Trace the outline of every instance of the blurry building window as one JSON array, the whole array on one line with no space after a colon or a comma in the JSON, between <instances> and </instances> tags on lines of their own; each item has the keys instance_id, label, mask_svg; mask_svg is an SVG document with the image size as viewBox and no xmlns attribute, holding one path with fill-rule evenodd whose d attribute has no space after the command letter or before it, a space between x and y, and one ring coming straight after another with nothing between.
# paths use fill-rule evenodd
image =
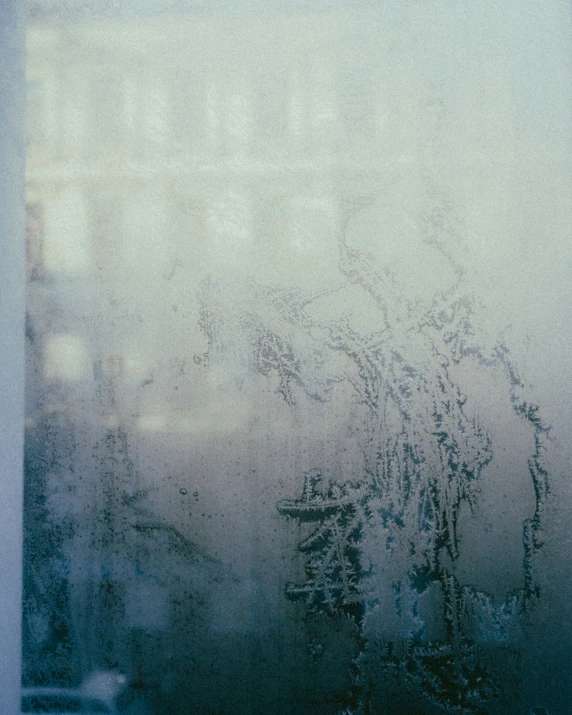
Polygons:
<instances>
[{"instance_id":1,"label":"blurry building window","mask_svg":"<svg viewBox=\"0 0 572 715\"><path fill-rule=\"evenodd\" d=\"M169 264L165 275L166 279L178 285L187 282L189 275L195 275L198 268L204 263L208 237L208 221L206 201L197 188L196 196L189 195L190 191L182 192L177 192L177 187L172 187L172 198L169 208L169 236L171 243L169 250Z\"/></svg>"},{"instance_id":2,"label":"blurry building window","mask_svg":"<svg viewBox=\"0 0 572 715\"><path fill-rule=\"evenodd\" d=\"M89 91L88 100L89 104L88 115L89 128L86 139L86 149L89 156L100 159L111 158L120 148L125 136L125 88L122 74L118 75L115 68L104 71L96 67L89 69L87 80Z\"/></svg>"},{"instance_id":3,"label":"blurry building window","mask_svg":"<svg viewBox=\"0 0 572 715\"><path fill-rule=\"evenodd\" d=\"M84 189L80 183L74 181L56 190L52 200L45 205L45 231L44 248L45 270L51 273L58 274L78 275L86 273L91 266L91 250L88 231Z\"/></svg>"},{"instance_id":4,"label":"blurry building window","mask_svg":"<svg viewBox=\"0 0 572 715\"><path fill-rule=\"evenodd\" d=\"M169 266L169 258L167 237L168 233L167 219L168 215L168 204L164 187L157 181L134 185L124 205L124 223L125 229L124 240L120 245L116 245L117 257L123 267L130 272L132 279L135 271L140 277L157 280L164 275ZM141 290L149 289L139 282Z\"/></svg>"},{"instance_id":5,"label":"blurry building window","mask_svg":"<svg viewBox=\"0 0 572 715\"><path fill-rule=\"evenodd\" d=\"M141 83L139 101L141 105L140 119L142 130L141 144L138 150L145 155L154 156L165 151L169 132L169 118L171 110L166 78L155 74L147 78ZM120 133L118 138L120 142L123 135ZM118 124L122 121L120 116Z\"/></svg>"},{"instance_id":6,"label":"blurry building window","mask_svg":"<svg viewBox=\"0 0 572 715\"><path fill-rule=\"evenodd\" d=\"M170 118L172 149L175 153L179 151L189 151L196 152L200 150L204 143L206 127L205 90L203 84L194 78L186 76L177 76L168 79L170 100Z\"/></svg>"},{"instance_id":7,"label":"blurry building window","mask_svg":"<svg viewBox=\"0 0 572 715\"><path fill-rule=\"evenodd\" d=\"M27 84L27 143L29 150L43 145L46 138L46 106L45 89L43 85L40 81L29 81Z\"/></svg>"},{"instance_id":8,"label":"blurry building window","mask_svg":"<svg viewBox=\"0 0 572 715\"><path fill-rule=\"evenodd\" d=\"M63 160L72 158L76 160L88 158L100 152L94 145L91 139L91 130L93 121L91 117L92 104L97 104L91 93L90 79L92 72L89 66L76 66L72 63L63 67L53 61L54 68L57 72L57 80L54 84L52 113L54 117L53 126L50 127L50 142L54 144L56 157Z\"/></svg>"},{"instance_id":9,"label":"blurry building window","mask_svg":"<svg viewBox=\"0 0 572 715\"><path fill-rule=\"evenodd\" d=\"M253 129L252 102L250 87L242 80L226 88L224 94L224 135L223 140L226 154L235 155L246 155L250 152ZM256 123L256 133L265 133L265 124Z\"/></svg>"},{"instance_id":10,"label":"blurry building window","mask_svg":"<svg viewBox=\"0 0 572 715\"><path fill-rule=\"evenodd\" d=\"M138 578L127 586L125 601L125 611L126 623L128 627L140 629L147 631L167 630L170 621L169 606L169 593L166 588L147 580Z\"/></svg>"},{"instance_id":11,"label":"blurry building window","mask_svg":"<svg viewBox=\"0 0 572 715\"><path fill-rule=\"evenodd\" d=\"M87 219L89 239L92 248L93 262L96 269L100 271L112 270L117 264L117 250L121 243L124 234L123 217L123 199L114 192L105 184L98 184L89 188L87 192Z\"/></svg>"},{"instance_id":12,"label":"blurry building window","mask_svg":"<svg viewBox=\"0 0 572 715\"><path fill-rule=\"evenodd\" d=\"M212 251L221 265L229 266L233 262L238 266L244 260L252 239L252 197L248 191L231 188L230 189L211 198L209 209L209 227L212 233L207 250Z\"/></svg>"},{"instance_id":13,"label":"blurry building window","mask_svg":"<svg viewBox=\"0 0 572 715\"><path fill-rule=\"evenodd\" d=\"M26 207L26 254L27 272L28 280L37 280L43 276L44 262L44 213L41 201L40 202L28 203Z\"/></svg>"},{"instance_id":14,"label":"blurry building window","mask_svg":"<svg viewBox=\"0 0 572 715\"><path fill-rule=\"evenodd\" d=\"M87 377L87 348L85 342L81 336L66 333L50 335L46 340L45 352L44 377L48 380L58 380L75 381Z\"/></svg>"},{"instance_id":15,"label":"blurry building window","mask_svg":"<svg viewBox=\"0 0 572 715\"><path fill-rule=\"evenodd\" d=\"M290 102L289 89L284 74L278 69L273 73L262 73L255 77L255 134L260 150L271 148L276 149L275 143L279 142L278 146L283 150L284 146L279 143L287 137L289 109Z\"/></svg>"},{"instance_id":16,"label":"blurry building window","mask_svg":"<svg viewBox=\"0 0 572 715\"><path fill-rule=\"evenodd\" d=\"M357 67L342 67L338 75L338 103L340 115L340 120L345 141L349 141L352 145L359 144L366 150L371 150L371 142L375 137L376 117L376 107L374 86L367 68Z\"/></svg>"},{"instance_id":17,"label":"blurry building window","mask_svg":"<svg viewBox=\"0 0 572 715\"><path fill-rule=\"evenodd\" d=\"M336 105L335 84L331 69L327 71L325 67L313 68L309 74L306 89L306 101L308 109L307 120L311 149L321 152L329 152L338 148L336 143L339 118Z\"/></svg>"}]
</instances>

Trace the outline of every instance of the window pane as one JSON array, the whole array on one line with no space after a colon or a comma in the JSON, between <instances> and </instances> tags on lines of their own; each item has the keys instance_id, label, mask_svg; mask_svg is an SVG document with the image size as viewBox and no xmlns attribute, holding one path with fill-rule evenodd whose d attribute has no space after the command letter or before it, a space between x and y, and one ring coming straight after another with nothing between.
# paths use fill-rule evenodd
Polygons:
<instances>
[{"instance_id":1,"label":"window pane","mask_svg":"<svg viewBox=\"0 0 572 715\"><path fill-rule=\"evenodd\" d=\"M26 527L24 573L24 685L69 688L100 706L144 714L235 713L389 714L569 712L572 696L565 670L571 634L563 509L571 506L566 480L570 330L568 316L572 179L570 160L570 17L564 3L526 4L397 2L231 3L31 0L28 46Z\"/></svg>"}]
</instances>

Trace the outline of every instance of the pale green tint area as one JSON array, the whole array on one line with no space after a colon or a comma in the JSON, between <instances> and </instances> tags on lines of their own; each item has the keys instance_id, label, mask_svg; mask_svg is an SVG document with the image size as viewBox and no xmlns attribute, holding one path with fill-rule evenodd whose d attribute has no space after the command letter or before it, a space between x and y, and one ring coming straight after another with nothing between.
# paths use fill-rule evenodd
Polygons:
<instances>
[{"instance_id":1,"label":"pale green tint area","mask_svg":"<svg viewBox=\"0 0 572 715\"><path fill-rule=\"evenodd\" d=\"M565 714L572 703L566 672L570 635L566 543L568 445L572 186L570 167L570 18L567 3L407 2L276 7L76 5L32 2L28 39L28 112L27 527L24 610L24 684L76 687L93 671L110 670L127 676L117 707L129 713L525 713L535 706Z\"/></svg>"}]
</instances>

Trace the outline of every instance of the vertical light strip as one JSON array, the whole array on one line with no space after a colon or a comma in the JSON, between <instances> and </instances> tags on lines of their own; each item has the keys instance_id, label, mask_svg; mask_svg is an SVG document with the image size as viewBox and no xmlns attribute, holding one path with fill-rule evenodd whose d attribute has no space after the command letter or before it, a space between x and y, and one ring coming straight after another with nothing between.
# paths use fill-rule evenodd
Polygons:
<instances>
[{"instance_id":1,"label":"vertical light strip","mask_svg":"<svg viewBox=\"0 0 572 715\"><path fill-rule=\"evenodd\" d=\"M24 384L25 250L24 168L25 154L24 127L25 79L24 75L26 3L21 0L4 0L0 4L0 320L0 574L0 712L9 715L20 713L22 545Z\"/></svg>"}]
</instances>

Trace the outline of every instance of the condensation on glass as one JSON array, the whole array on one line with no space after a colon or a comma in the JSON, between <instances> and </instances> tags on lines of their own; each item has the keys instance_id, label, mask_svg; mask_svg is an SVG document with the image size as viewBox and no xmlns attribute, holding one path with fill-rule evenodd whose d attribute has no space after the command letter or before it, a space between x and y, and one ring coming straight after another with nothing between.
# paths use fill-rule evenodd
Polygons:
<instances>
[{"instance_id":1,"label":"condensation on glass","mask_svg":"<svg viewBox=\"0 0 572 715\"><path fill-rule=\"evenodd\" d=\"M567 411L561 394L569 369L561 364L571 339L566 320L571 217L569 13L564 3L425 2L277 4L63 2L32 0L28 37L26 513L24 577L24 684L29 712L51 712L57 699L87 711L162 714L565 713L572 699L565 677L569 574L556 586L552 575L562 571Z\"/></svg>"}]
</instances>

